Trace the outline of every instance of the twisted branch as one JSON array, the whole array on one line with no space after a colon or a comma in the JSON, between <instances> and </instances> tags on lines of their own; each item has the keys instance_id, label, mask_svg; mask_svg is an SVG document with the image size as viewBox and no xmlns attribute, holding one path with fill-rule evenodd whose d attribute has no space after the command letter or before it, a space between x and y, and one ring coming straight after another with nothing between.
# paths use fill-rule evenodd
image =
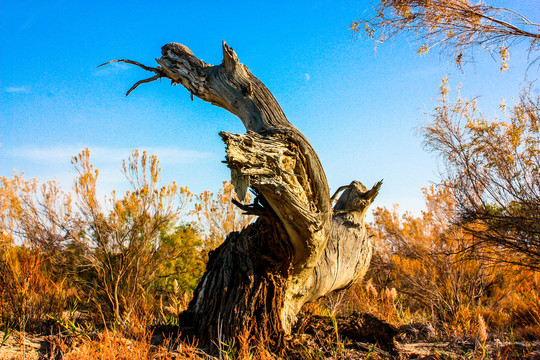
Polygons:
<instances>
[{"instance_id":1,"label":"twisted branch","mask_svg":"<svg viewBox=\"0 0 540 360\"><path fill-rule=\"evenodd\" d=\"M152 77L138 81L127 91L126 96L127 96L140 85L144 83L148 83L156 80L164 76L163 71L161 67L153 68L155 67L149 67L140 63L136 61L125 59L116 59L100 65L99 64L98 68L112 63L121 62L129 64L135 65L147 71L155 73L156 75Z\"/></svg>"}]
</instances>

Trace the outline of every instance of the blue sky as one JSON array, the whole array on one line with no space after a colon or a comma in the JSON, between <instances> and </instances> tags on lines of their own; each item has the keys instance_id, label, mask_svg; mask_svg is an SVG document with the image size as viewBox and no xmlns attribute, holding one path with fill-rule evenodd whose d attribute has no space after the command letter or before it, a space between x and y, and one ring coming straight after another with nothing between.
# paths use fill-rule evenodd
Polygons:
<instances>
[{"instance_id":1,"label":"blue sky","mask_svg":"<svg viewBox=\"0 0 540 360\"><path fill-rule=\"evenodd\" d=\"M363 38L354 38L348 28L351 22L371 14L372 1L274 1L270 2L174 1L50 1L0 0L0 176L10 176L14 169L41 180L56 179L69 191L75 173L69 160L84 148L89 146L95 166L100 169L100 188L103 193L126 187L121 174L121 162L135 148L155 153L161 161L163 182L175 181L195 192L218 189L230 174L223 163L224 147L218 135L218 131L244 132L241 122L230 113L197 99L193 101L183 87L171 87L166 80L142 85L126 98L125 93L135 81L149 76L143 70L121 63L97 69L97 65L118 58L127 58L153 66L163 44L170 42L181 42L207 63L221 63L221 41L226 40L236 51L240 59L274 94L291 122L303 132L317 151L325 168L331 190L357 179L369 187L382 178L385 182L375 205L388 206L399 202L401 209L417 212L423 207L421 188L439 180L436 158L422 150L422 139L414 133L435 105L434 99L443 76L448 75L453 90L462 82L462 94L469 97L480 95L479 108L488 116L495 115L501 98L511 105L522 86L527 62L524 53L516 49L511 55L510 70L500 74L498 63L479 52L476 65L466 66L462 72L453 67L450 60L435 53L421 56L416 54L417 45L401 39L374 48L374 43ZM538 1L490 1L493 5L510 7L523 13L533 21L540 22Z\"/></svg>"}]
</instances>

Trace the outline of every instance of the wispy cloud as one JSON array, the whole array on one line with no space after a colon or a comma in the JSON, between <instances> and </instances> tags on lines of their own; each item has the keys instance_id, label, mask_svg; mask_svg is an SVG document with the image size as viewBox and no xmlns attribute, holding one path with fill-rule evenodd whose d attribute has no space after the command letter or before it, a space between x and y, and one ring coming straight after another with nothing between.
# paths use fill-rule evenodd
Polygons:
<instances>
[{"instance_id":1,"label":"wispy cloud","mask_svg":"<svg viewBox=\"0 0 540 360\"><path fill-rule=\"evenodd\" d=\"M30 93L30 87L26 86L10 86L12 87L8 87L4 88L4 91L9 93L13 93L24 94Z\"/></svg>"},{"instance_id":2,"label":"wispy cloud","mask_svg":"<svg viewBox=\"0 0 540 360\"><path fill-rule=\"evenodd\" d=\"M127 70L129 67L129 65L125 63L114 62L116 63L113 63L96 68L93 73L94 76L106 76L115 74Z\"/></svg>"},{"instance_id":3,"label":"wispy cloud","mask_svg":"<svg viewBox=\"0 0 540 360\"><path fill-rule=\"evenodd\" d=\"M6 156L23 160L44 163L63 163L67 162L74 156L81 152L87 146L64 145L66 146L44 147L30 147L10 149L5 149L4 152ZM140 147L139 152L146 151L157 156L161 163L171 164L176 165L195 162L212 157L212 153L189 150L185 150L174 147ZM125 148L97 147L88 146L90 153L92 162L104 164L114 164L119 165L123 160L128 158L134 149Z\"/></svg>"},{"instance_id":4,"label":"wispy cloud","mask_svg":"<svg viewBox=\"0 0 540 360\"><path fill-rule=\"evenodd\" d=\"M41 181L55 179L60 183L62 188L69 191L77 174L71 164L71 158L81 152L87 146L79 145L65 145L50 147L32 147L8 148L4 147L0 149L0 162L5 159L17 164L16 168ZM163 170L162 175L163 184L176 180L184 181L184 172L191 174L202 165L216 161L220 156L210 152L203 152L172 147L139 147L139 152L146 151L157 156ZM122 160L128 159L133 150L129 148L122 148L89 146L91 162L99 171L98 193L102 195L110 194L114 188L120 193L130 188L129 184L121 172Z\"/></svg>"},{"instance_id":5,"label":"wispy cloud","mask_svg":"<svg viewBox=\"0 0 540 360\"><path fill-rule=\"evenodd\" d=\"M302 76L304 76L304 80L307 82L309 82L311 78L310 74L306 73Z\"/></svg>"}]
</instances>

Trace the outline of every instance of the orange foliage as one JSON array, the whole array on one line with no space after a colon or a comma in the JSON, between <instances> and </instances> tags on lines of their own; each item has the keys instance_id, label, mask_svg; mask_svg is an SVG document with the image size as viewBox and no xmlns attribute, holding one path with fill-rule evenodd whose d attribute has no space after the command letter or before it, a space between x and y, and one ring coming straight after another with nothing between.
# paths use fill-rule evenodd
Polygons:
<instances>
[{"instance_id":1,"label":"orange foliage","mask_svg":"<svg viewBox=\"0 0 540 360\"><path fill-rule=\"evenodd\" d=\"M456 65L460 67L464 61L473 61L475 50L483 50L491 54L494 58L498 55L501 61L500 72L508 69L507 61L509 57L509 46L522 42L528 42L528 50L530 54L539 50L538 40L540 36L536 25L525 17L509 9L466 0L381 0L375 7L375 14L372 18L356 21L351 24L351 29L357 33L364 32L370 38L382 42L399 35L415 37L420 44L418 53L423 54L436 47L454 57Z\"/></svg>"},{"instance_id":2,"label":"orange foliage","mask_svg":"<svg viewBox=\"0 0 540 360\"><path fill-rule=\"evenodd\" d=\"M232 203L232 199L238 200L234 191L234 187L230 181L225 181L221 190L215 195L209 191L205 191L197 196L194 213L198 221L198 225L201 229L204 235L204 251L208 252L218 247L225 239L228 234L234 231L240 231L252 222L255 217L250 215L244 215L240 209ZM248 193L245 201L250 203L252 196Z\"/></svg>"},{"instance_id":3,"label":"orange foliage","mask_svg":"<svg viewBox=\"0 0 540 360\"><path fill-rule=\"evenodd\" d=\"M151 344L152 333L139 334L135 336L116 330L111 331L107 330L99 334L97 339L87 339L82 341L82 343L74 347L70 347L60 341L55 344L56 348L64 353L62 359L68 360L120 359L141 360L157 359L168 360L168 359L191 360L205 359L204 353L195 346L182 343L178 344L170 340L166 340L163 345L157 346Z\"/></svg>"},{"instance_id":4,"label":"orange foliage","mask_svg":"<svg viewBox=\"0 0 540 360\"><path fill-rule=\"evenodd\" d=\"M57 279L46 271L43 256L39 251L20 246L15 246L0 250L0 323L8 324L23 331L41 331L43 323L48 320L50 316L59 317L67 309L74 295L74 291L68 288L63 279Z\"/></svg>"},{"instance_id":5,"label":"orange foliage","mask_svg":"<svg viewBox=\"0 0 540 360\"><path fill-rule=\"evenodd\" d=\"M76 228L75 220L72 216L72 205L71 196L61 191L57 183L53 181L49 181L41 185L34 179L30 180L25 180L22 174L13 173L12 178L0 177L0 228L1 240L9 242L13 241L35 249L40 248L45 251L52 251L60 248L71 229Z\"/></svg>"},{"instance_id":6,"label":"orange foliage","mask_svg":"<svg viewBox=\"0 0 540 360\"><path fill-rule=\"evenodd\" d=\"M149 322L156 321L176 323L178 314L185 308L193 290L204 270L204 260L209 252L220 244L228 233L241 230L253 220L253 216L245 216L239 208L230 201L234 198L233 186L226 182L216 196L206 191L197 197L198 201L192 214L199 220L199 224L179 223L180 215L194 197L187 188L177 186L174 182L164 186L159 185L160 168L156 157L134 151L128 161L123 162L123 171L133 188L120 197L114 191L109 198L100 199L97 192L98 170L90 163L90 150L86 149L72 159L77 173L73 196L60 190L58 184L51 181L41 185L34 179L26 181L22 175L15 174L10 178L0 177L0 304L0 325L12 324L19 328L37 328L50 317L63 326L83 317L93 322L110 321L128 326L136 316ZM65 319L62 313L68 311L73 318Z\"/></svg>"},{"instance_id":7,"label":"orange foliage","mask_svg":"<svg viewBox=\"0 0 540 360\"><path fill-rule=\"evenodd\" d=\"M103 202L99 201L96 188L99 173L90 162L90 153L87 148L72 160L78 173L74 186L75 200L68 194L61 191L55 182L48 182L40 186L36 180L26 181L21 175L15 174L10 178L0 177L0 219L2 262L4 269L4 291L11 289L20 295L28 287L37 292L46 286L35 281L48 282L47 287L54 289L56 284L63 284L65 279L69 286L78 291L86 309L92 308L91 315L119 321L132 312L155 305L152 286L165 268L157 265L165 264L175 252L169 250L180 243L193 247L197 246L196 235L187 228L176 229L180 213L190 200L192 196L186 188L179 188L175 183L159 186L160 167L156 157L134 151L129 161L123 164L124 174L134 188L118 199L115 192ZM12 321L14 317L25 323L26 315L15 311L9 316L3 313L1 321ZM177 261L172 270L184 269ZM20 256L8 256L18 248ZM202 267L190 259L190 265ZM17 266L28 260L22 268Z\"/></svg>"},{"instance_id":8,"label":"orange foliage","mask_svg":"<svg viewBox=\"0 0 540 360\"><path fill-rule=\"evenodd\" d=\"M456 223L469 233L474 242L475 247L482 247L483 255L497 262L530 267L540 271L540 239L538 235L540 228L540 142L538 136L540 128L540 98L531 94L529 89L525 89L509 114L503 120L495 119L487 119L477 111L475 101L465 100L459 97L454 101L449 100L447 80L443 78L438 105L435 109L431 121L421 129L427 149L435 153L444 165L443 177L452 190L453 196L456 200ZM507 107L501 106L504 112Z\"/></svg>"},{"instance_id":9,"label":"orange foliage","mask_svg":"<svg viewBox=\"0 0 540 360\"><path fill-rule=\"evenodd\" d=\"M372 312L378 313L388 320L395 323L420 320L431 321L438 329L463 334L475 334L482 328L503 330L519 324L517 312L524 313L519 308L525 306L528 311L537 312L534 302L538 295L537 273L525 272L518 268L509 266L496 266L486 261L481 252L469 249L472 242L470 235L452 224L455 203L449 186L443 185L424 189L427 210L419 217L399 213L396 205L393 209L377 208L374 213L374 221L371 225L375 249L372 265L366 278L370 278L366 290L356 287L355 297L371 299ZM540 328L540 322L533 319L526 324ZM397 296L389 298L388 293L394 287L397 291Z\"/></svg>"}]
</instances>

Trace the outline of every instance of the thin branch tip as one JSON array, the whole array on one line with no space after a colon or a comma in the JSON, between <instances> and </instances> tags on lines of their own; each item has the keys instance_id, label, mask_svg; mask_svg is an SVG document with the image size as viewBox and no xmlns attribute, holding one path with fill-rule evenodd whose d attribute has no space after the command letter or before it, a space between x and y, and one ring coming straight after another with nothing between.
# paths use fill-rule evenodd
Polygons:
<instances>
[{"instance_id":1,"label":"thin branch tip","mask_svg":"<svg viewBox=\"0 0 540 360\"><path fill-rule=\"evenodd\" d=\"M140 63L136 61L125 59L115 59L100 65L98 67L104 66L113 63L120 62L138 66L144 70L152 72L156 74L161 74L162 72L161 68L160 67L156 68L147 66Z\"/></svg>"},{"instance_id":2,"label":"thin branch tip","mask_svg":"<svg viewBox=\"0 0 540 360\"><path fill-rule=\"evenodd\" d=\"M161 74L156 74L156 75L150 78L144 79L137 82L127 91L126 96L126 97L141 84L151 82L161 78Z\"/></svg>"},{"instance_id":3,"label":"thin branch tip","mask_svg":"<svg viewBox=\"0 0 540 360\"><path fill-rule=\"evenodd\" d=\"M97 68L107 65L111 63L119 61L118 59L115 59L97 66Z\"/></svg>"}]
</instances>

